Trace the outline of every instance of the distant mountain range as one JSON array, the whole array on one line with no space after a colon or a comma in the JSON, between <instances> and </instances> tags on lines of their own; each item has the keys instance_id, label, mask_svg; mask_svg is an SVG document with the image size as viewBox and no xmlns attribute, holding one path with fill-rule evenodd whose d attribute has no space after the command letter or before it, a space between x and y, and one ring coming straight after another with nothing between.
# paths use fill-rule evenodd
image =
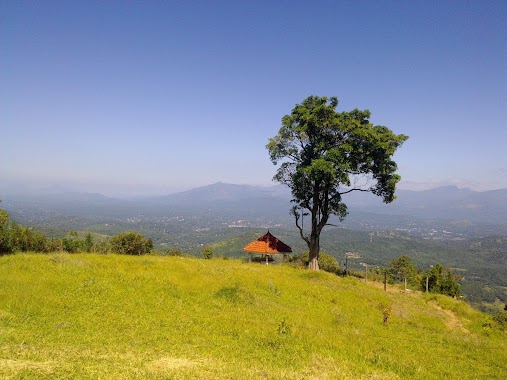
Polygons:
<instances>
[{"instance_id":1,"label":"distant mountain range","mask_svg":"<svg viewBox=\"0 0 507 380\"><path fill-rule=\"evenodd\" d=\"M389 204L384 204L380 198L368 193L360 192L353 192L343 197L351 212L358 211L391 215L408 215L417 217L462 220L498 224L507 223L507 189L479 192L451 186L422 191L398 190L396 200ZM286 186L278 185L270 187L261 187L220 183L197 188L163 197L151 198L151 200L181 207L194 207L198 205L205 205L213 208L217 206L236 205L241 208L250 205L268 209L290 208L289 202L291 198L290 190Z\"/></svg>"},{"instance_id":2,"label":"distant mountain range","mask_svg":"<svg viewBox=\"0 0 507 380\"><path fill-rule=\"evenodd\" d=\"M169 195L127 199L108 198L100 194L84 193L71 193L28 195L0 195L3 200L0 206L18 217L36 213L43 213L90 218L111 217L127 217L141 214L147 216L162 216L178 212L193 213L211 212L217 214L244 219L259 217L290 220L291 194L287 186L279 185L268 187L218 183ZM394 217L408 216L412 218L439 219L458 221L462 223L482 223L496 225L502 225L507 235L507 189L479 192L451 186L422 191L397 190L397 200L389 204L385 204L377 197L369 193L353 192L343 197L350 211L346 221L357 217L384 220Z\"/></svg>"},{"instance_id":3,"label":"distant mountain range","mask_svg":"<svg viewBox=\"0 0 507 380\"><path fill-rule=\"evenodd\" d=\"M468 189L463 189L453 186L448 186L422 191L398 190L396 194L398 199L387 205L383 204L373 197L366 197L362 200L351 198L350 207L391 215L408 215L418 217L460 220L497 224L507 224L507 189L479 192Z\"/></svg>"}]
</instances>

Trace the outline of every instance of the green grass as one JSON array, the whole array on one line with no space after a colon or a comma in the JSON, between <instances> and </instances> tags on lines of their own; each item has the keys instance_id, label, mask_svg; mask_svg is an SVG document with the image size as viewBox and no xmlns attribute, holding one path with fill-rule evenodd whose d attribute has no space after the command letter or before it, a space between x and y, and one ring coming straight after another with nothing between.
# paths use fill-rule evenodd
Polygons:
<instances>
[{"instance_id":1,"label":"green grass","mask_svg":"<svg viewBox=\"0 0 507 380\"><path fill-rule=\"evenodd\" d=\"M0 378L13 379L484 379L507 379L507 335L492 324L488 316L471 308L466 303L435 295L406 294L393 287L387 291L354 278L340 278L324 272L311 272L278 265L250 264L235 260L205 260L183 257L130 256L79 254L20 254L0 257ZM389 323L383 324L383 310L390 310Z\"/></svg>"}]
</instances>

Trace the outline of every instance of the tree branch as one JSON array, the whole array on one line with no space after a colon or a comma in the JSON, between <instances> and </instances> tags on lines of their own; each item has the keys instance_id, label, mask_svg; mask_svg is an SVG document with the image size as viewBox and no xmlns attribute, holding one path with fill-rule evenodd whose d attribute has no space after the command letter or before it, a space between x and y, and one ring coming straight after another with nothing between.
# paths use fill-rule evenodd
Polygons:
<instances>
[{"instance_id":1,"label":"tree branch","mask_svg":"<svg viewBox=\"0 0 507 380\"><path fill-rule=\"evenodd\" d=\"M354 188L350 189L346 191L342 192L337 192L341 195L349 193L353 191L357 191L368 192L372 191L369 189Z\"/></svg>"},{"instance_id":2,"label":"tree branch","mask_svg":"<svg viewBox=\"0 0 507 380\"><path fill-rule=\"evenodd\" d=\"M310 245L310 240L304 234L303 228L299 225L299 219L300 217L297 208L297 206L293 206L295 207L292 209L295 220L296 227L298 228L301 238L306 242L309 247Z\"/></svg>"}]
</instances>

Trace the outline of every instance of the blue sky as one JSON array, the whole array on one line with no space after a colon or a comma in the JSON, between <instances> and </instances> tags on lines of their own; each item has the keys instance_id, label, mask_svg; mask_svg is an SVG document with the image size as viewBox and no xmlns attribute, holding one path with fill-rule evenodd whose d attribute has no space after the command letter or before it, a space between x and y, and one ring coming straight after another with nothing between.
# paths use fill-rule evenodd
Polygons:
<instances>
[{"instance_id":1,"label":"blue sky","mask_svg":"<svg viewBox=\"0 0 507 380\"><path fill-rule=\"evenodd\" d=\"M503 1L269 1L171 1L165 2L115 1L1 1L0 6L0 181L4 189L62 186L69 189L117 194L160 194L221 182L270 186L275 169L265 148L268 139L278 132L281 118L308 95L337 96L340 100L338 110L369 109L372 113L371 121L411 137L395 155L402 181L399 188L424 189L444 185L455 185L480 190L507 188L507 31L507 3Z\"/></svg>"}]
</instances>

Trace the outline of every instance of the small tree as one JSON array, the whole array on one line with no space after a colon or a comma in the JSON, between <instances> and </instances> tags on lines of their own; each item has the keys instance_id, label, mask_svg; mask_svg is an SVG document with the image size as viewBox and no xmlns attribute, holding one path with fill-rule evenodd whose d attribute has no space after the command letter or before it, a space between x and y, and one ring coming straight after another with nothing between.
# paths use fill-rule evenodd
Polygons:
<instances>
[{"instance_id":1,"label":"small tree","mask_svg":"<svg viewBox=\"0 0 507 380\"><path fill-rule=\"evenodd\" d=\"M457 282L456 277L451 270L444 267L440 264L436 264L436 265L429 269L426 273L421 282L421 287L426 289L426 281L428 281L428 290L431 292L443 294L448 295L454 297L458 297L460 293L460 284Z\"/></svg>"},{"instance_id":2,"label":"small tree","mask_svg":"<svg viewBox=\"0 0 507 380\"><path fill-rule=\"evenodd\" d=\"M390 271L393 276L397 278L404 283L404 289L407 290L407 281L414 278L419 271L416 266L412 264L411 258L405 255L403 255L398 258L393 260L389 264Z\"/></svg>"},{"instance_id":3,"label":"small tree","mask_svg":"<svg viewBox=\"0 0 507 380\"><path fill-rule=\"evenodd\" d=\"M142 235L138 233L134 232L125 232L120 234L113 236L110 241L111 251L114 253L130 255L142 255L150 252L153 247L153 243L151 239L147 239Z\"/></svg>"},{"instance_id":4,"label":"small tree","mask_svg":"<svg viewBox=\"0 0 507 380\"><path fill-rule=\"evenodd\" d=\"M282 117L282 126L275 137L271 138L267 145L271 161L275 164L282 162L273 179L286 185L291 189L294 205L292 212L301 237L306 243L309 249L309 268L319 270L318 260L320 249L320 237L322 229L327 225L331 215L336 215L342 220L347 214L347 208L342 198L346 194L356 191L370 192L381 197L386 204L395 200L395 189L400 177L396 174L397 164L391 159L397 148L409 137L402 135L396 135L386 127L369 123L370 112L356 109L350 112L337 113L338 98L334 97L324 97L310 96L292 110L291 114ZM309 235L304 231L302 219L306 209L310 216Z\"/></svg>"},{"instance_id":5,"label":"small tree","mask_svg":"<svg viewBox=\"0 0 507 380\"><path fill-rule=\"evenodd\" d=\"M21 226L14 222L11 222L8 228L8 233L10 240L10 244L13 251L20 251L27 252L25 251L46 252L49 250L47 240L44 236L32 230L32 228Z\"/></svg>"},{"instance_id":6,"label":"small tree","mask_svg":"<svg viewBox=\"0 0 507 380\"><path fill-rule=\"evenodd\" d=\"M94 244L93 242L93 238L91 234L92 233L87 233L83 242L83 248L87 253L91 252Z\"/></svg>"},{"instance_id":7,"label":"small tree","mask_svg":"<svg viewBox=\"0 0 507 380\"><path fill-rule=\"evenodd\" d=\"M202 254L202 258L205 259L211 259L213 256L213 249L209 246L205 246L203 249Z\"/></svg>"}]
</instances>

